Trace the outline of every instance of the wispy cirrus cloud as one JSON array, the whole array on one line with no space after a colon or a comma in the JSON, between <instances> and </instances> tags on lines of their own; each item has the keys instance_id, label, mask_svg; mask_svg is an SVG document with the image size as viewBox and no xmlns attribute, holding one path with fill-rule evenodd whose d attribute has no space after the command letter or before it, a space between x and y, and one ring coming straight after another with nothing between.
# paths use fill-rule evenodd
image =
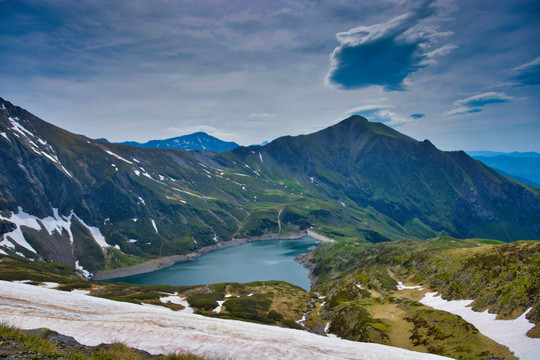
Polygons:
<instances>
[{"instance_id":1,"label":"wispy cirrus cloud","mask_svg":"<svg viewBox=\"0 0 540 360\"><path fill-rule=\"evenodd\" d=\"M511 80L515 81L521 85L540 85L540 56L535 59L529 62L514 68L512 71L513 75L511 76Z\"/></svg>"},{"instance_id":2,"label":"wispy cirrus cloud","mask_svg":"<svg viewBox=\"0 0 540 360\"><path fill-rule=\"evenodd\" d=\"M454 105L459 106L464 106L473 107L484 106L488 104L507 102L511 101L515 98L504 93L498 92L487 92L479 94L463 99L458 100L454 102Z\"/></svg>"},{"instance_id":3,"label":"wispy cirrus cloud","mask_svg":"<svg viewBox=\"0 0 540 360\"><path fill-rule=\"evenodd\" d=\"M347 114L351 114L355 113L366 112L391 108L395 107L393 105L381 104L367 104L369 105L364 105L353 108L346 111Z\"/></svg>"},{"instance_id":4,"label":"wispy cirrus cloud","mask_svg":"<svg viewBox=\"0 0 540 360\"><path fill-rule=\"evenodd\" d=\"M340 44L333 52L331 56L331 66L326 78L326 84L335 87L347 90L356 89L373 85L380 85L386 90L403 90L406 78L419 69L435 62L435 58L448 54L458 46L448 44L431 51L426 51L440 40L452 35L452 32L438 32L435 26L422 23L424 20L436 15L438 10L434 1L424 1L419 7L407 13L393 18L389 21L368 26L359 26L335 35Z\"/></svg>"},{"instance_id":5,"label":"wispy cirrus cloud","mask_svg":"<svg viewBox=\"0 0 540 360\"><path fill-rule=\"evenodd\" d=\"M252 118L272 118L277 117L277 114L273 113L256 113L248 115L250 116L248 117Z\"/></svg>"},{"instance_id":6,"label":"wispy cirrus cloud","mask_svg":"<svg viewBox=\"0 0 540 360\"><path fill-rule=\"evenodd\" d=\"M480 107L491 104L500 103L504 103L509 102L514 100L515 98L504 93L500 92L486 92L479 94L475 95L462 99L455 101L454 105L459 107L445 112L446 115L459 115L475 113L483 111Z\"/></svg>"},{"instance_id":7,"label":"wispy cirrus cloud","mask_svg":"<svg viewBox=\"0 0 540 360\"><path fill-rule=\"evenodd\" d=\"M198 132L203 132L223 140L229 140L235 138L236 134L218 129L212 126L204 125L199 125L195 126L191 126L183 128L173 127L166 128L165 130L178 136L182 135L186 135Z\"/></svg>"}]
</instances>

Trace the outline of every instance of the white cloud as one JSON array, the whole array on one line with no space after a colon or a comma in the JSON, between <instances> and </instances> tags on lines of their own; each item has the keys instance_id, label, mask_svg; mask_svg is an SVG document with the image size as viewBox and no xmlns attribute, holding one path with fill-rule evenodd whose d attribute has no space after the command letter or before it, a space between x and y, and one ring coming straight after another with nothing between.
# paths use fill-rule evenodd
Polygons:
<instances>
[{"instance_id":1,"label":"white cloud","mask_svg":"<svg viewBox=\"0 0 540 360\"><path fill-rule=\"evenodd\" d=\"M485 93L479 94L463 99L458 100L454 102L454 105L459 106L483 106L487 104L496 103L507 102L511 101L515 98L504 93L496 92L487 92Z\"/></svg>"},{"instance_id":2,"label":"white cloud","mask_svg":"<svg viewBox=\"0 0 540 360\"><path fill-rule=\"evenodd\" d=\"M413 122L416 120L410 118L404 117L393 112L388 110L380 110L375 113L375 115L381 118L386 125L392 126L399 126L404 124L406 123Z\"/></svg>"},{"instance_id":3,"label":"white cloud","mask_svg":"<svg viewBox=\"0 0 540 360\"><path fill-rule=\"evenodd\" d=\"M379 104L367 104L369 105L364 105L353 108L346 111L347 114L351 114L353 113L367 111L371 111L385 109L391 108L395 107L393 105Z\"/></svg>"},{"instance_id":4,"label":"white cloud","mask_svg":"<svg viewBox=\"0 0 540 360\"><path fill-rule=\"evenodd\" d=\"M272 118L277 116L277 114L273 113L256 113L254 114L250 114L249 117L252 118Z\"/></svg>"},{"instance_id":5,"label":"white cloud","mask_svg":"<svg viewBox=\"0 0 540 360\"><path fill-rule=\"evenodd\" d=\"M170 127L165 130L175 134L176 136L187 135L198 132L204 132L208 134L218 138L222 140L229 140L235 138L237 134L232 133L221 130L211 126L205 125L198 125L184 128Z\"/></svg>"}]
</instances>

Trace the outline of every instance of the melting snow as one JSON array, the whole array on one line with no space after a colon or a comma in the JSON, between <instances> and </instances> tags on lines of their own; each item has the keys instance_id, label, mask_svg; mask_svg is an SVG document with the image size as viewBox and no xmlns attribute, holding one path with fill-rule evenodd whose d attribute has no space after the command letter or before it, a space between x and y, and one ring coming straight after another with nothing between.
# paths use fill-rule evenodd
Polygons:
<instances>
[{"instance_id":1,"label":"melting snow","mask_svg":"<svg viewBox=\"0 0 540 360\"><path fill-rule=\"evenodd\" d=\"M151 222L154 229L157 235L158 231L157 227L155 221L155 220L152 219Z\"/></svg>"},{"instance_id":2,"label":"melting snow","mask_svg":"<svg viewBox=\"0 0 540 360\"><path fill-rule=\"evenodd\" d=\"M37 253L26 240L20 226L29 227L37 231L43 230L39 220L47 232L52 236L54 232L61 234L66 231L72 244L73 242L73 235L71 231L71 225L72 217L75 216L90 232L97 244L103 247L109 247L104 238L97 227L93 227L89 226L72 211L68 217L60 216L57 208L52 208L53 212L53 217L49 216L42 219L24 212L22 208L18 206L18 214L13 212L9 218L4 217L0 214L0 220L4 220L9 221L15 224L17 228L11 232L5 233L2 237L3 241L0 244L2 246L13 248L13 243L7 240L8 237L17 244L35 253Z\"/></svg>"},{"instance_id":3,"label":"melting snow","mask_svg":"<svg viewBox=\"0 0 540 360\"><path fill-rule=\"evenodd\" d=\"M72 214L80 221L82 225L86 227L89 231L98 245L103 248L106 248L112 246L108 244L107 244L104 237L101 233L99 229L100 228L89 226L81 219L77 216L78 215Z\"/></svg>"},{"instance_id":4,"label":"melting snow","mask_svg":"<svg viewBox=\"0 0 540 360\"><path fill-rule=\"evenodd\" d=\"M261 161L261 162L265 162L263 160L262 154L259 152L258 154Z\"/></svg>"},{"instance_id":5,"label":"melting snow","mask_svg":"<svg viewBox=\"0 0 540 360\"><path fill-rule=\"evenodd\" d=\"M143 198L142 197L138 197L139 201L138 204L141 204L146 206L146 204Z\"/></svg>"},{"instance_id":6,"label":"melting snow","mask_svg":"<svg viewBox=\"0 0 540 360\"><path fill-rule=\"evenodd\" d=\"M190 306L186 299L177 295L177 293L174 294L170 296L160 298L161 303L171 303L184 306L184 309L179 312L181 312L189 314L193 314L195 312L194 311Z\"/></svg>"},{"instance_id":7,"label":"melting snow","mask_svg":"<svg viewBox=\"0 0 540 360\"><path fill-rule=\"evenodd\" d=\"M93 274L86 270L79 264L79 260L78 259L75 263L75 269L81 272L85 278L90 279L93 275Z\"/></svg>"},{"instance_id":8,"label":"melting snow","mask_svg":"<svg viewBox=\"0 0 540 360\"><path fill-rule=\"evenodd\" d=\"M12 128L11 129L19 133L23 136L27 137L27 135L29 135L33 137L35 137L33 133L27 130L26 128L16 121L19 118L12 119L14 118L8 117L8 119L11 123L12 124Z\"/></svg>"},{"instance_id":9,"label":"melting snow","mask_svg":"<svg viewBox=\"0 0 540 360\"><path fill-rule=\"evenodd\" d=\"M140 176L140 171L139 170L133 169L133 172L138 176Z\"/></svg>"},{"instance_id":10,"label":"melting snow","mask_svg":"<svg viewBox=\"0 0 540 360\"><path fill-rule=\"evenodd\" d=\"M68 233L71 243L73 243L73 236L71 230L71 220L73 215L73 211L69 217L60 216L57 208L52 208L54 217L50 217L50 216L40 220L50 235L52 235L55 230L57 233L62 234L64 229Z\"/></svg>"},{"instance_id":11,"label":"melting snow","mask_svg":"<svg viewBox=\"0 0 540 360\"><path fill-rule=\"evenodd\" d=\"M507 346L520 360L537 359L540 352L540 338L529 338L525 334L536 325L530 322L524 317L532 308L528 309L519 317L513 320L496 320L496 314L490 314L487 309L483 312L478 312L474 311L469 307L475 300L458 300L446 301L440 296L436 296L436 293L426 293L424 298L419 301L425 305L436 309L446 311L460 316L466 321L472 324L484 335L503 345Z\"/></svg>"},{"instance_id":12,"label":"melting snow","mask_svg":"<svg viewBox=\"0 0 540 360\"><path fill-rule=\"evenodd\" d=\"M105 152L110 155L117 158L118 159L130 164L134 164L134 163L124 158L119 155L116 154L111 151L107 150L104 149Z\"/></svg>"},{"instance_id":13,"label":"melting snow","mask_svg":"<svg viewBox=\"0 0 540 360\"><path fill-rule=\"evenodd\" d=\"M218 313L220 313L222 309L223 303L226 301L224 300L222 301L217 301L218 305L219 306L214 309L213 308L213 312Z\"/></svg>"},{"instance_id":14,"label":"melting snow","mask_svg":"<svg viewBox=\"0 0 540 360\"><path fill-rule=\"evenodd\" d=\"M10 140L5 132L0 132L0 136L1 135L9 141L11 142L11 140Z\"/></svg>"},{"instance_id":15,"label":"melting snow","mask_svg":"<svg viewBox=\"0 0 540 360\"><path fill-rule=\"evenodd\" d=\"M397 289L401 291L401 290L410 289L416 289L421 290L424 288L421 286L405 286L400 280L397 285Z\"/></svg>"},{"instance_id":16,"label":"melting snow","mask_svg":"<svg viewBox=\"0 0 540 360\"><path fill-rule=\"evenodd\" d=\"M378 344L356 342L320 336L309 332L231 320L205 317L198 315L172 311L166 308L148 307L73 293L42 288L30 285L0 281L0 320L24 329L45 327L66 335L75 337L77 341L90 346L118 341L153 354L166 354L181 351L187 351L207 358L260 359L369 359L375 360L398 359L406 360L442 359L443 357L415 352Z\"/></svg>"}]
</instances>

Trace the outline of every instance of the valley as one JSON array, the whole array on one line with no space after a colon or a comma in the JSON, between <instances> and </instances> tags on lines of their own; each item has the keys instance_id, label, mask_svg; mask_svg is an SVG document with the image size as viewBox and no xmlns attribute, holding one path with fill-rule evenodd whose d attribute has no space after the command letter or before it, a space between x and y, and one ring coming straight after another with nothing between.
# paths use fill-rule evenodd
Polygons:
<instances>
[{"instance_id":1,"label":"valley","mask_svg":"<svg viewBox=\"0 0 540 360\"><path fill-rule=\"evenodd\" d=\"M242 358L241 350L255 346L293 358L300 355L294 341L304 342L315 354L351 358L371 342L383 346L371 348L370 356L385 358L386 350L417 358L396 348L463 359L506 358L530 359L538 348L539 282L540 190L508 179L462 152L442 152L427 140L419 142L384 125L355 115L317 133L279 138L264 146L238 147L227 153L137 147L90 139L56 127L0 98L0 171L0 278L3 288L18 294L0 296L5 315L27 296L50 296L54 303L68 298L82 308L102 297L111 317L121 324L102 335L71 326L70 319L80 315L74 308L61 315L53 311L53 302L41 308L36 304L5 320L25 329L40 324L94 346L119 331L125 344L156 354L180 349L162 345L159 338L190 338L208 344L199 351L184 344L178 347L204 357L213 357L218 348L230 348L232 358ZM195 258L217 249L234 250L236 245L265 246L267 239L296 238L306 233L326 242L297 260L310 271L311 285L303 272L304 285L296 286L282 281L220 280L168 285L153 280L152 286L91 281L149 272ZM167 312L184 325L186 333L156 333L151 343L132 334L140 323L132 319L118 320L125 311L151 317ZM518 337L508 342L486 331L484 320L474 326L475 316L485 320L485 315L456 315L447 301L466 301L477 311L490 311L501 321L515 321ZM243 339L252 345L237 343L247 335L237 330L254 325L253 332L271 336L273 340ZM285 337L295 338L283 350L271 345ZM219 346L225 334L216 325L235 334ZM50 312L49 320L39 316L40 311ZM260 262L265 256L244 255ZM245 261L236 259L238 269ZM160 320L160 328L169 326ZM194 329L203 333L199 339Z\"/></svg>"}]
</instances>

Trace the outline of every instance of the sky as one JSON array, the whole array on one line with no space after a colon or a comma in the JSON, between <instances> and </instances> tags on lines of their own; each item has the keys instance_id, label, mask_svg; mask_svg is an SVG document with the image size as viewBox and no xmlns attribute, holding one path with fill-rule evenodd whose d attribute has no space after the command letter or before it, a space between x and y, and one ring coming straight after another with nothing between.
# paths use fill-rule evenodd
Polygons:
<instances>
[{"instance_id":1,"label":"sky","mask_svg":"<svg viewBox=\"0 0 540 360\"><path fill-rule=\"evenodd\" d=\"M460 0L428 1L389 0L370 1L322 0L225 1L209 0L121 0L117 1L63 0L0 0L0 96L51 123L76 133L117 142L162 139L203 131L222 139L248 145L269 141L281 136L311 133L332 125L355 113L383 123L418 140L428 139L442 150L540 151L540 4L539 0L483 1Z\"/></svg>"}]
</instances>

